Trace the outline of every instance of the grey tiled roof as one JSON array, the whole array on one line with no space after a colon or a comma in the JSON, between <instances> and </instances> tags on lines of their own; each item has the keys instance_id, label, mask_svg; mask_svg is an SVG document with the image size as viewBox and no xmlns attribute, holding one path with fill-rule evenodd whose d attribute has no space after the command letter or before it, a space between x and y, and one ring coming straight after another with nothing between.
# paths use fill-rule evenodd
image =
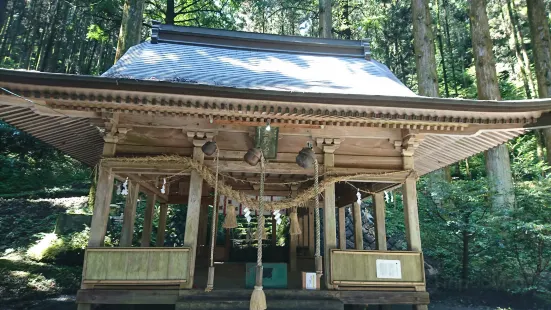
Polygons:
<instances>
[{"instance_id":1,"label":"grey tiled roof","mask_svg":"<svg viewBox=\"0 0 551 310\"><path fill-rule=\"evenodd\" d=\"M415 96L415 94L399 81L386 66L376 61L344 55L318 54L248 48L239 48L187 42L170 43L162 42L156 44L145 42L133 47L111 68L103 74L104 77L167 81L178 83L194 83L213 86L221 86L235 88L292 92L395 96Z\"/></svg>"}]
</instances>

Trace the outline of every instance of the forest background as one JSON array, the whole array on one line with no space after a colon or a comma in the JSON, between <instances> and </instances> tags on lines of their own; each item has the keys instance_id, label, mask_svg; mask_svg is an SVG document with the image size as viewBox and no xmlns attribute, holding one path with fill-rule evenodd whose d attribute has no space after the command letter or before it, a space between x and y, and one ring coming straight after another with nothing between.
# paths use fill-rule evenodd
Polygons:
<instances>
[{"instance_id":1,"label":"forest background","mask_svg":"<svg viewBox=\"0 0 551 310\"><path fill-rule=\"evenodd\" d=\"M544 71L542 51L549 53L549 40L542 29L549 31L550 0L417 0L411 1L379 0L145 0L0 0L0 13L4 12L0 38L0 67L4 68L87 75L98 75L106 71L130 45L148 39L152 21L157 20L169 24L292 35L346 39L370 39L373 57L388 66L404 84L421 95L460 98L498 99L528 99L550 96L546 89L551 87L551 71ZM495 150L474 156L421 179L418 184L423 251L432 271L428 286L430 290L469 292L496 292L525 299L525 304L549 301L551 294L551 178L550 173L551 135L544 131L532 131ZM27 200L34 198L69 197L87 195L94 171L7 124L0 122L0 204L0 236L9 236L0 242L0 252L26 251L49 235L57 213L90 211L86 205L76 211ZM75 290L78 283L78 256L87 241L85 231L59 239L57 253L38 258L27 255L18 263L0 259L0 270L5 276L3 285L13 289L0 290L0 298L25 298L42 288L45 295ZM403 241L403 214L400 191L387 193L387 222L389 238ZM185 219L185 206L171 208L169 242L178 245ZM484 66L493 68L495 79L477 75ZM491 59L481 59L476 50L489 49ZM484 34L486 15L490 41L479 40ZM429 30L429 40L419 40L420 30ZM117 229L111 229L111 242L117 243ZM76 261L67 258L72 252L77 252ZM62 264L74 265L76 269L63 269ZM18 268L24 271L19 277L13 274Z\"/></svg>"}]
</instances>

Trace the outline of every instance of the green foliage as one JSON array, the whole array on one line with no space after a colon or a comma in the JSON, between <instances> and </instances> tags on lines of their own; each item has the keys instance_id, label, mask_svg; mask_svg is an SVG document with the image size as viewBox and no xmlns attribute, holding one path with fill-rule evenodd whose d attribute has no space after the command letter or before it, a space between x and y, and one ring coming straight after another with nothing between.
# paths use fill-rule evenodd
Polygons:
<instances>
[{"instance_id":1,"label":"green foliage","mask_svg":"<svg viewBox=\"0 0 551 310\"><path fill-rule=\"evenodd\" d=\"M50 193L57 191L52 188L60 187L80 189L87 189L89 185L87 178L90 173L89 168L49 146L42 143L33 137L4 123L0 121L0 180L0 195L13 194L19 194L23 192L37 192L49 189ZM45 196L56 196L48 193L44 192Z\"/></svg>"}]
</instances>

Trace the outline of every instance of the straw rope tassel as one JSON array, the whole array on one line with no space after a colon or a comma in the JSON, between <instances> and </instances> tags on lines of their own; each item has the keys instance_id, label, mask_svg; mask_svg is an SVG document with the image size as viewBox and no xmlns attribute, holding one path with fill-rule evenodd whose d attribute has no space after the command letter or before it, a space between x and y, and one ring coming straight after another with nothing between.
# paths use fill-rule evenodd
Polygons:
<instances>
[{"instance_id":1,"label":"straw rope tassel","mask_svg":"<svg viewBox=\"0 0 551 310\"><path fill-rule=\"evenodd\" d=\"M321 251L321 229L319 205L319 167L317 159L314 159L314 164L315 176L314 180L315 202L315 210L314 208L315 216L315 222L316 228L315 235L316 241L315 239L316 244L315 255L315 263L316 273L321 276L323 273L323 269Z\"/></svg>"},{"instance_id":2,"label":"straw rope tassel","mask_svg":"<svg viewBox=\"0 0 551 310\"><path fill-rule=\"evenodd\" d=\"M226 216L224 220L223 227L224 228L229 229L238 227L237 223L236 214L236 210L234 205L230 205L227 209L226 207Z\"/></svg>"},{"instance_id":3,"label":"straw rope tassel","mask_svg":"<svg viewBox=\"0 0 551 310\"><path fill-rule=\"evenodd\" d=\"M215 174L216 182L214 188L214 197L213 208L211 237L210 258L210 263L208 273L207 287L204 291L209 292L213 290L214 280L214 274L215 270L214 263L214 250L216 243L217 224L218 214L218 185L219 163L219 153L218 149L216 150L215 161L216 170Z\"/></svg>"},{"instance_id":4,"label":"straw rope tassel","mask_svg":"<svg viewBox=\"0 0 551 310\"><path fill-rule=\"evenodd\" d=\"M290 218L290 234L293 235L298 235L302 234L298 219L297 208L295 207L291 209Z\"/></svg>"},{"instance_id":5,"label":"straw rope tassel","mask_svg":"<svg viewBox=\"0 0 551 310\"><path fill-rule=\"evenodd\" d=\"M256 280L254 289L251 297L250 304L250 310L263 310L267 309L266 299L265 294L263 291L263 285L262 281L263 277L262 254L262 234L257 233L258 244L257 255ZM261 154L261 171L260 180L259 205L259 211L258 230L259 232L264 231L264 198L263 200L264 192L265 170L265 163L263 154Z\"/></svg>"}]
</instances>

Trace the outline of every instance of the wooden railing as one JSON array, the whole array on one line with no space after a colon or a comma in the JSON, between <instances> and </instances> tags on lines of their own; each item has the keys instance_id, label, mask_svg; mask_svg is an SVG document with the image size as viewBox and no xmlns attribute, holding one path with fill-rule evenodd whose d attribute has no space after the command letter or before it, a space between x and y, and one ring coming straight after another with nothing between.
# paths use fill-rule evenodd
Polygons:
<instances>
[{"instance_id":1,"label":"wooden railing","mask_svg":"<svg viewBox=\"0 0 551 310\"><path fill-rule=\"evenodd\" d=\"M407 288L420 291L424 290L425 284L424 264L422 252L388 251L339 250L331 250L331 265L330 275L331 284L337 287L341 286L352 287L364 287L366 290L374 287L386 287Z\"/></svg>"},{"instance_id":2,"label":"wooden railing","mask_svg":"<svg viewBox=\"0 0 551 310\"><path fill-rule=\"evenodd\" d=\"M85 259L83 269L83 284L89 284L124 285L133 284L179 284L187 282L189 278L189 262L190 248L129 248L103 247L101 248L87 248L85 255Z\"/></svg>"}]
</instances>

